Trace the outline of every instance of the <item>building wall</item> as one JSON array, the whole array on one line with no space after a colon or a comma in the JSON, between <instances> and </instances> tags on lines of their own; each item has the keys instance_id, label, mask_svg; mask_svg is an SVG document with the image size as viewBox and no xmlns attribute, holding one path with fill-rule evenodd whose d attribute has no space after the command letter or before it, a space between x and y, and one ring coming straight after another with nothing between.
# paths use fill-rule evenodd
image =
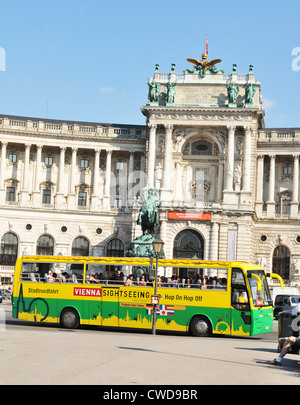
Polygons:
<instances>
[{"instance_id":1,"label":"building wall","mask_svg":"<svg viewBox=\"0 0 300 405\"><path fill-rule=\"evenodd\" d=\"M116 238L123 244L125 253L131 240L142 232L136 221L143 198L143 188L158 188L160 195L160 237L164 240L166 256L172 258L174 254L174 243L180 232L196 231L203 246L200 253L205 260L245 260L263 265L266 270L272 271L274 250L284 245L290 254L287 284L300 285L299 173L300 129L264 129L264 113L260 99L260 84L255 78L252 70L247 74L209 74L202 78L196 73L159 73L157 69L150 81L160 83L160 95L156 101L148 100L142 111L146 120L146 126L115 125L39 119L0 115L1 150L0 155L0 238L8 232L16 235L18 242L18 255L36 253L38 237L49 234L54 240L54 254L72 255L72 244L77 237L85 237L89 243L89 254L97 256L106 255L109 241ZM227 90L228 82L240 86L236 105L230 105ZM246 85L256 83L256 91L251 106L245 103ZM176 83L173 102L166 102L167 82ZM0 276L7 277L12 273L13 267L1 263ZM173 211L181 213L180 219L169 219L168 213ZM200 213L208 213L211 217L203 219ZM190 217L194 213L199 216Z\"/></svg>"}]
</instances>

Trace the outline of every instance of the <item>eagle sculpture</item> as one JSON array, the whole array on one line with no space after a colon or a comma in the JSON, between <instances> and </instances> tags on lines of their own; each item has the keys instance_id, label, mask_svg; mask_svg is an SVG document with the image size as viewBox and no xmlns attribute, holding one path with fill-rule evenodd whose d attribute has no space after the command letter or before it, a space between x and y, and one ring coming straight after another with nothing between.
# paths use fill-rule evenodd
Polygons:
<instances>
[{"instance_id":1,"label":"eagle sculpture","mask_svg":"<svg viewBox=\"0 0 300 405\"><path fill-rule=\"evenodd\" d=\"M192 58L188 58L187 61L194 64L194 68L198 70L202 70L202 69L206 70L211 68L215 66L216 64L221 62L223 60L219 59L215 59L210 61L205 60L207 59L207 55L208 54L204 53L202 55L202 60L199 60L201 61Z\"/></svg>"}]
</instances>

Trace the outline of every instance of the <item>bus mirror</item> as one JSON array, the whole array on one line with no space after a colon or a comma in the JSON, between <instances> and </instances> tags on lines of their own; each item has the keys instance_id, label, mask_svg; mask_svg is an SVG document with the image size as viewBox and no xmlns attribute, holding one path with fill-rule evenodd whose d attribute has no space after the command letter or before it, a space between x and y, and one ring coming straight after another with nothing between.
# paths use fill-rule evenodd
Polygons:
<instances>
[{"instance_id":1,"label":"bus mirror","mask_svg":"<svg viewBox=\"0 0 300 405\"><path fill-rule=\"evenodd\" d=\"M267 275L266 273L267 277L276 278L280 281L281 289L284 289L284 285L283 280L278 274L274 273L267 273Z\"/></svg>"},{"instance_id":2,"label":"bus mirror","mask_svg":"<svg viewBox=\"0 0 300 405\"><path fill-rule=\"evenodd\" d=\"M257 290L260 291L261 291L261 280L258 275L251 273L249 275L248 273L248 278L253 278L257 280Z\"/></svg>"}]
</instances>

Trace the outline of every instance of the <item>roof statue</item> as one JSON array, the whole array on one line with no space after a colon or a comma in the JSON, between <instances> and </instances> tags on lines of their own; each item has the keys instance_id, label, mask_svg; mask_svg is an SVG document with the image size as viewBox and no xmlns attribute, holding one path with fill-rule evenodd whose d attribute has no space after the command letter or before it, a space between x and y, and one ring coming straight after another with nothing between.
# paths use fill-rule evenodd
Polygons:
<instances>
[{"instance_id":1,"label":"roof statue","mask_svg":"<svg viewBox=\"0 0 300 405\"><path fill-rule=\"evenodd\" d=\"M204 77L207 71L211 72L212 73L220 73L218 72L224 73L224 71L219 69L216 69L215 65L223 60L219 59L214 59L210 61L207 61L207 57L208 57L207 53L203 53L202 56L202 60L192 59L194 58L188 58L187 61L194 64L194 69L187 69L183 72L192 73L199 72L200 76Z\"/></svg>"}]
</instances>

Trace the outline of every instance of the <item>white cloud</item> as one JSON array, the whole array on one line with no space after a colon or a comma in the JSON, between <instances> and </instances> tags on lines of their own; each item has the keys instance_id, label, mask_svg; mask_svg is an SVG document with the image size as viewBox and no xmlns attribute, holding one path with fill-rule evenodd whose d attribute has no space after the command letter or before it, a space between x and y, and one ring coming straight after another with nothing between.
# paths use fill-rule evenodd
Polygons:
<instances>
[{"instance_id":1,"label":"white cloud","mask_svg":"<svg viewBox=\"0 0 300 405\"><path fill-rule=\"evenodd\" d=\"M262 97L263 108L266 110L268 110L275 106L276 104L277 106L277 102L273 100L272 100Z\"/></svg>"},{"instance_id":2,"label":"white cloud","mask_svg":"<svg viewBox=\"0 0 300 405\"><path fill-rule=\"evenodd\" d=\"M100 93L103 94L113 93L115 90L113 87L105 87L100 89Z\"/></svg>"}]
</instances>

